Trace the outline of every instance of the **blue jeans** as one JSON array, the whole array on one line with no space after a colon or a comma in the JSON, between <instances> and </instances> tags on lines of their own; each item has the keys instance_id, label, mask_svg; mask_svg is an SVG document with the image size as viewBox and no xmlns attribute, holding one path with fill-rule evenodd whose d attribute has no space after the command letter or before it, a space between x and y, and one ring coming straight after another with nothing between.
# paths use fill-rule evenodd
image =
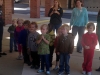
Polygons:
<instances>
[{"instance_id":1,"label":"blue jeans","mask_svg":"<svg viewBox=\"0 0 100 75\"><path fill-rule=\"evenodd\" d=\"M47 55L40 55L41 63L41 70L44 70L44 66L46 65L46 71L49 71L50 66L49 61L49 54L45 54Z\"/></svg>"},{"instance_id":2,"label":"blue jeans","mask_svg":"<svg viewBox=\"0 0 100 75\"><path fill-rule=\"evenodd\" d=\"M60 53L60 67L59 72L63 72L64 70L64 65L65 67L65 71L68 75L70 72L70 68L69 63L70 55L67 53Z\"/></svg>"},{"instance_id":3,"label":"blue jeans","mask_svg":"<svg viewBox=\"0 0 100 75\"><path fill-rule=\"evenodd\" d=\"M78 32L78 39L77 46L77 50L78 52L82 51L81 39L83 34L84 34L85 26L79 26L81 27L75 26L74 25L72 29L72 33L75 37L76 36Z\"/></svg>"},{"instance_id":4,"label":"blue jeans","mask_svg":"<svg viewBox=\"0 0 100 75\"><path fill-rule=\"evenodd\" d=\"M56 29L56 34L58 29L62 24L61 22L61 24L53 25L53 30L55 31Z\"/></svg>"},{"instance_id":5,"label":"blue jeans","mask_svg":"<svg viewBox=\"0 0 100 75\"><path fill-rule=\"evenodd\" d=\"M16 49L17 51L17 47L16 42L14 38L10 37L10 51L13 51L13 46L15 51Z\"/></svg>"}]
</instances>

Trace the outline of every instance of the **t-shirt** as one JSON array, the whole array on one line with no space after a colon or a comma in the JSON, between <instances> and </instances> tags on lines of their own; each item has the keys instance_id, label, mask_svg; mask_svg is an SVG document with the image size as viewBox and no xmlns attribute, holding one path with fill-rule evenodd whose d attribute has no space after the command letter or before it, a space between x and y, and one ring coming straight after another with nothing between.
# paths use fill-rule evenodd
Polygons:
<instances>
[{"instance_id":1,"label":"t-shirt","mask_svg":"<svg viewBox=\"0 0 100 75\"><path fill-rule=\"evenodd\" d=\"M49 46L50 45L46 43L42 40L38 45L38 54L41 55L50 54ZM50 38L49 34L45 34L44 37L44 38L50 42ZM39 35L37 39L38 41L40 39L42 35Z\"/></svg>"}]
</instances>

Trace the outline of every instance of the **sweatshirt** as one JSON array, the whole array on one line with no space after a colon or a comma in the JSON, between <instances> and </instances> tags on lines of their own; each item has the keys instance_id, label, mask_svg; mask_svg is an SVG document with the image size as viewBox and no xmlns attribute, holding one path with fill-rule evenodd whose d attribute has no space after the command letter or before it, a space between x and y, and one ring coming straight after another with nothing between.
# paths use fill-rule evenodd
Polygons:
<instances>
[{"instance_id":1,"label":"sweatshirt","mask_svg":"<svg viewBox=\"0 0 100 75\"><path fill-rule=\"evenodd\" d=\"M24 29L20 32L19 36L18 41L19 39L19 44L22 44L22 46L27 46L28 35L29 33L28 29Z\"/></svg>"},{"instance_id":2,"label":"sweatshirt","mask_svg":"<svg viewBox=\"0 0 100 75\"><path fill-rule=\"evenodd\" d=\"M89 46L91 50L92 49L95 49L95 47L97 44L97 35L94 33L89 34L88 32L82 36L82 45L84 49L85 46Z\"/></svg>"},{"instance_id":3,"label":"sweatshirt","mask_svg":"<svg viewBox=\"0 0 100 75\"><path fill-rule=\"evenodd\" d=\"M35 33L29 33L28 38L27 48L28 48L32 51L37 51L38 44L37 46L36 41L36 40L39 35L39 33L37 32L33 32Z\"/></svg>"},{"instance_id":4,"label":"sweatshirt","mask_svg":"<svg viewBox=\"0 0 100 75\"><path fill-rule=\"evenodd\" d=\"M15 38L18 44L19 33L20 35L21 30L25 29L24 28L23 26L19 27L18 25L15 29L14 36L15 34Z\"/></svg>"},{"instance_id":5,"label":"sweatshirt","mask_svg":"<svg viewBox=\"0 0 100 75\"><path fill-rule=\"evenodd\" d=\"M8 32L10 33L10 37L13 38L14 38L14 33L16 26L12 25L8 28Z\"/></svg>"},{"instance_id":6,"label":"sweatshirt","mask_svg":"<svg viewBox=\"0 0 100 75\"><path fill-rule=\"evenodd\" d=\"M88 13L86 8L82 7L82 9L81 10L77 8L74 8L72 12L70 23L70 25L77 26L83 26L87 25L88 21Z\"/></svg>"}]
</instances>

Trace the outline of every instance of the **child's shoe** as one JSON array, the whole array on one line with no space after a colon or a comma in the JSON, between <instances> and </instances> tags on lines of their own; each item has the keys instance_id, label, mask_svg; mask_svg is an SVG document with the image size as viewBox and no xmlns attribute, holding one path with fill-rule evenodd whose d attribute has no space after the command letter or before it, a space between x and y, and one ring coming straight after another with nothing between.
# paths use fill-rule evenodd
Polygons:
<instances>
[{"instance_id":1,"label":"child's shoe","mask_svg":"<svg viewBox=\"0 0 100 75\"><path fill-rule=\"evenodd\" d=\"M87 72L87 75L91 75L91 72Z\"/></svg>"},{"instance_id":2,"label":"child's shoe","mask_svg":"<svg viewBox=\"0 0 100 75\"><path fill-rule=\"evenodd\" d=\"M38 70L37 73L41 73L45 71L43 70Z\"/></svg>"},{"instance_id":3,"label":"child's shoe","mask_svg":"<svg viewBox=\"0 0 100 75\"><path fill-rule=\"evenodd\" d=\"M22 60L23 58L23 56L18 56L17 60Z\"/></svg>"},{"instance_id":4,"label":"child's shoe","mask_svg":"<svg viewBox=\"0 0 100 75\"><path fill-rule=\"evenodd\" d=\"M46 75L50 75L50 71L48 71L47 70Z\"/></svg>"},{"instance_id":5,"label":"child's shoe","mask_svg":"<svg viewBox=\"0 0 100 75\"><path fill-rule=\"evenodd\" d=\"M61 75L65 72L58 72L58 75Z\"/></svg>"},{"instance_id":6,"label":"child's shoe","mask_svg":"<svg viewBox=\"0 0 100 75\"><path fill-rule=\"evenodd\" d=\"M86 71L83 71L82 74L85 75L86 75Z\"/></svg>"},{"instance_id":7,"label":"child's shoe","mask_svg":"<svg viewBox=\"0 0 100 75\"><path fill-rule=\"evenodd\" d=\"M96 71L100 71L100 66L97 70L96 68Z\"/></svg>"},{"instance_id":8,"label":"child's shoe","mask_svg":"<svg viewBox=\"0 0 100 75\"><path fill-rule=\"evenodd\" d=\"M54 69L55 70L59 69L57 65Z\"/></svg>"},{"instance_id":9,"label":"child's shoe","mask_svg":"<svg viewBox=\"0 0 100 75\"><path fill-rule=\"evenodd\" d=\"M33 65L29 68L34 69L35 67Z\"/></svg>"}]
</instances>

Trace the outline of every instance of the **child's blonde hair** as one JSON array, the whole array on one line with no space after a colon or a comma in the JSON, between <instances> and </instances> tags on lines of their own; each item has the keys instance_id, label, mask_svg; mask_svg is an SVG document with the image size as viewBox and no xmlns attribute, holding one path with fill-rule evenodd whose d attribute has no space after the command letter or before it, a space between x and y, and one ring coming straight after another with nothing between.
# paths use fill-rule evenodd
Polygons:
<instances>
[{"instance_id":1,"label":"child's blonde hair","mask_svg":"<svg viewBox=\"0 0 100 75\"><path fill-rule=\"evenodd\" d=\"M17 25L17 19L12 19L12 23L13 21L16 27Z\"/></svg>"},{"instance_id":2,"label":"child's blonde hair","mask_svg":"<svg viewBox=\"0 0 100 75\"><path fill-rule=\"evenodd\" d=\"M60 27L62 28L66 28L66 29L69 33L70 28L71 27L67 24L64 24Z\"/></svg>"},{"instance_id":3,"label":"child's blonde hair","mask_svg":"<svg viewBox=\"0 0 100 75\"><path fill-rule=\"evenodd\" d=\"M59 36L59 31L61 30L62 26L60 26L57 31L57 36Z\"/></svg>"},{"instance_id":4,"label":"child's blonde hair","mask_svg":"<svg viewBox=\"0 0 100 75\"><path fill-rule=\"evenodd\" d=\"M19 21L22 23L24 22L24 19L18 18L17 21L17 25Z\"/></svg>"},{"instance_id":5,"label":"child's blonde hair","mask_svg":"<svg viewBox=\"0 0 100 75\"><path fill-rule=\"evenodd\" d=\"M93 29L93 32L95 30L95 26L93 22L91 22L87 24L87 29L89 29L92 25Z\"/></svg>"},{"instance_id":6,"label":"child's blonde hair","mask_svg":"<svg viewBox=\"0 0 100 75\"><path fill-rule=\"evenodd\" d=\"M43 29L41 28L46 27L47 31L48 29L48 25L47 24L43 24L43 26L42 24L40 28Z\"/></svg>"}]
</instances>

